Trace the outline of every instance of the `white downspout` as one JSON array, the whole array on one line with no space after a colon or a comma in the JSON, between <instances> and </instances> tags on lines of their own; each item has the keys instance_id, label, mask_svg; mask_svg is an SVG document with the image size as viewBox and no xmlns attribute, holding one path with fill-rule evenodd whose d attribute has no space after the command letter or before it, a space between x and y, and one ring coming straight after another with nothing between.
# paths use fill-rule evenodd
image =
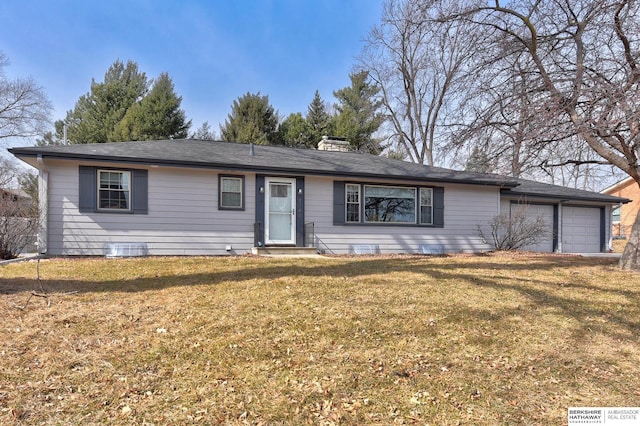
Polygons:
<instances>
[{"instance_id":1,"label":"white downspout","mask_svg":"<svg viewBox=\"0 0 640 426\"><path fill-rule=\"evenodd\" d=\"M608 205L605 210L605 218L608 223L608 227L607 250L609 252L613 252L613 220L612 215L613 205ZM622 204L618 202L617 207L619 208Z\"/></svg>"},{"instance_id":2,"label":"white downspout","mask_svg":"<svg viewBox=\"0 0 640 426\"><path fill-rule=\"evenodd\" d=\"M557 247L556 252L559 253L563 253L563 248L562 244L563 236L563 229L562 225L563 221L562 219L563 213L563 201L558 202L558 220L557 227L558 225L557 233L558 231L557 240Z\"/></svg>"},{"instance_id":3,"label":"white downspout","mask_svg":"<svg viewBox=\"0 0 640 426\"><path fill-rule=\"evenodd\" d=\"M48 228L48 169L44 163L42 155L38 153L37 162L39 172L38 181L38 193L40 222L39 225L37 241L38 251L41 254L47 254Z\"/></svg>"}]
</instances>

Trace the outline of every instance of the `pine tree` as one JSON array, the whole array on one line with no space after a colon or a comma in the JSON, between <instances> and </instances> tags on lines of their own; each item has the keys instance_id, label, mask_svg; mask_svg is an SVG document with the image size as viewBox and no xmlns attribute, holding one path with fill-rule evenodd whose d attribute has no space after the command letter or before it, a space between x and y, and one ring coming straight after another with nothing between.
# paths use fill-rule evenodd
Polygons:
<instances>
[{"instance_id":1,"label":"pine tree","mask_svg":"<svg viewBox=\"0 0 640 426\"><path fill-rule=\"evenodd\" d=\"M269 103L268 96L260 96L260 93L252 94L248 92L233 102L232 110L225 122L220 128L222 140L243 143L252 143L264 145L271 144L280 144L280 136L277 130L278 122L278 114Z\"/></svg>"},{"instance_id":2,"label":"pine tree","mask_svg":"<svg viewBox=\"0 0 640 426\"><path fill-rule=\"evenodd\" d=\"M207 121L206 121L192 133L190 137L193 139L206 140L216 140L218 139L216 134Z\"/></svg>"},{"instance_id":3,"label":"pine tree","mask_svg":"<svg viewBox=\"0 0 640 426\"><path fill-rule=\"evenodd\" d=\"M144 72L140 72L136 63L129 60L126 65L118 59L107 71L102 82L92 81L90 91L78 99L73 110L68 111L65 120L59 120L55 122L56 131L55 138L43 139L42 143L58 142L63 139L62 128L67 125L67 143L100 143L120 141L183 138L187 136L191 121L186 120L184 111L180 107L182 98L175 93L173 84L168 74L164 73L157 78L149 91L149 82Z\"/></svg>"},{"instance_id":4,"label":"pine tree","mask_svg":"<svg viewBox=\"0 0 640 426\"><path fill-rule=\"evenodd\" d=\"M311 134L311 138L316 146L324 135L330 136L333 132L331 128L331 116L327 109L325 102L322 99L318 90L316 90L313 100L308 107L306 120L310 127L312 132Z\"/></svg>"},{"instance_id":5,"label":"pine tree","mask_svg":"<svg viewBox=\"0 0 640 426\"><path fill-rule=\"evenodd\" d=\"M113 134L115 127L124 117L130 107L145 96L148 90L148 83L145 73L140 72L136 63L129 60L126 65L118 60L105 73L104 81L99 83L92 79L90 92L80 97L73 110L68 111L65 121L68 127L68 139L70 143L105 143L113 140ZM57 121L56 128L61 128ZM55 135L61 140L62 135Z\"/></svg>"},{"instance_id":6,"label":"pine tree","mask_svg":"<svg viewBox=\"0 0 640 426\"><path fill-rule=\"evenodd\" d=\"M383 150L380 140L376 139L373 135L379 128L384 120L384 115L379 112L382 106L382 101L376 98L380 88L368 82L368 70L350 74L351 86L335 91L334 95L338 102L335 106L337 113L335 117L335 136L346 138L355 150L371 153L377 155Z\"/></svg>"},{"instance_id":7,"label":"pine tree","mask_svg":"<svg viewBox=\"0 0 640 426\"><path fill-rule=\"evenodd\" d=\"M315 139L313 130L310 124L305 119L300 112L291 114L279 125L279 131L281 135L282 143L287 146L307 148L310 147L316 147L318 140Z\"/></svg>"},{"instance_id":8,"label":"pine tree","mask_svg":"<svg viewBox=\"0 0 640 426\"><path fill-rule=\"evenodd\" d=\"M491 173L494 168L494 163L485 150L482 149L477 146L475 146L472 151L467 160L465 166L465 171L481 173Z\"/></svg>"},{"instance_id":9,"label":"pine tree","mask_svg":"<svg viewBox=\"0 0 640 426\"><path fill-rule=\"evenodd\" d=\"M187 137L191 121L186 122L185 113L180 107L182 98L175 93L173 83L167 73L162 73L154 83L148 94L141 100L130 107L124 117L115 127L112 140L117 141L149 140L168 139L181 139Z\"/></svg>"}]
</instances>

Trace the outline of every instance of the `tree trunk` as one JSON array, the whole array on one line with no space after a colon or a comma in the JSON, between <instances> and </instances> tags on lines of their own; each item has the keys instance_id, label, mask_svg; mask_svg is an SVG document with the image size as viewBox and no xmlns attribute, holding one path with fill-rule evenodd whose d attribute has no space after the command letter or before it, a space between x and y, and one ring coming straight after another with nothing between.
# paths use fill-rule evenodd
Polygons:
<instances>
[{"instance_id":1,"label":"tree trunk","mask_svg":"<svg viewBox=\"0 0 640 426\"><path fill-rule=\"evenodd\" d=\"M640 271L640 211L639 211L628 240L627 244L621 257L619 265L621 269L629 270Z\"/></svg>"}]
</instances>

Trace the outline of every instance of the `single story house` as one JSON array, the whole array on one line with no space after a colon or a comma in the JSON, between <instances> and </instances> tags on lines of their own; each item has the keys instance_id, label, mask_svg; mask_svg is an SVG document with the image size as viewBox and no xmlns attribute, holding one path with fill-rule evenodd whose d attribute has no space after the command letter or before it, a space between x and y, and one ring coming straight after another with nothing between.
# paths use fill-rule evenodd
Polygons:
<instances>
[{"instance_id":1,"label":"single story house","mask_svg":"<svg viewBox=\"0 0 640 426\"><path fill-rule=\"evenodd\" d=\"M601 191L601 193L633 200L626 204L621 204L612 208L612 238L625 239L631 232L632 227L640 210L640 186L630 177L629 177Z\"/></svg>"},{"instance_id":2,"label":"single story house","mask_svg":"<svg viewBox=\"0 0 640 426\"><path fill-rule=\"evenodd\" d=\"M149 255L210 255L243 254L258 246L312 247L329 253L344 254L371 251L383 253L431 253L478 252L492 250L491 245L476 231L500 213L509 213L513 205L527 203L533 213L547 217L549 229L545 241L529 249L547 252L605 252L610 238L611 207L629 200L618 197L491 174L472 173L422 165L361 153L302 149L186 139L82 145L10 148L10 153L39 170L39 198L45 219L39 237L40 251L50 255L103 255L109 246L136 243Z\"/></svg>"}]
</instances>

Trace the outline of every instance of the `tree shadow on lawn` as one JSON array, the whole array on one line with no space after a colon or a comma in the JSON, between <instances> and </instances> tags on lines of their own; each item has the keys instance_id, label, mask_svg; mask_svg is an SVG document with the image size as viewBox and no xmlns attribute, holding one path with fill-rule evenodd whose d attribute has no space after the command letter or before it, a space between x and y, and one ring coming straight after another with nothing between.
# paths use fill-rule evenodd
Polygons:
<instances>
[{"instance_id":1,"label":"tree shadow on lawn","mask_svg":"<svg viewBox=\"0 0 640 426\"><path fill-rule=\"evenodd\" d=\"M613 266L616 261L604 258L588 259L571 256L532 256L524 261L520 258L513 259L508 257L477 256L473 261L458 260L454 257L441 256L433 257L420 256L392 257L339 257L311 262L303 258L282 260L265 258L255 258L251 268L236 268L227 266L221 271L214 268L207 272L191 272L184 274L161 275L166 271L158 270L158 275L151 277L134 277L115 280L103 280L98 277L83 279L48 279L46 263L41 265L41 281L47 293L62 293L71 292L84 293L113 291L118 292L140 292L195 285L215 285L226 281L239 282L257 280L272 281L281 278L291 276L354 278L378 274L404 273L419 274L442 280L449 279L461 279L475 284L479 276L470 272L466 274L461 271L506 271L521 272L547 271L554 268L577 268L596 265ZM11 294L34 290L39 290L36 267L34 262L33 278L7 278L0 276L0 294ZM170 262L190 261L197 258L150 258L155 259L166 259ZM566 285L595 290L603 289L582 284L566 283ZM110 259L96 258L95 261L112 262L117 265L123 259ZM229 260L231 258L210 258L212 262ZM210 269L211 264L201 263ZM86 257L77 261L86 261Z\"/></svg>"},{"instance_id":2,"label":"tree shadow on lawn","mask_svg":"<svg viewBox=\"0 0 640 426\"><path fill-rule=\"evenodd\" d=\"M578 268L597 265L606 267L615 265L615 259L588 259L564 256L533 256L530 261L506 259L497 256L463 261L452 258L450 263L440 257L436 262L427 257L401 257L339 258L310 262L303 259L299 262L258 259L245 265L241 261L235 270L227 264L222 271L213 268L208 272L198 272L176 275L160 275L165 271L158 271L158 275L153 277L134 277L122 280L78 279L46 279L47 269L41 267L41 282L47 294L125 292L141 292L196 285L214 286L224 282L240 283L254 281L268 285L287 286L286 281L277 281L286 277L315 277L344 278L346 284L352 279L376 275L384 277L365 285L380 286L388 285L387 279L391 280L390 274L401 273L411 274L412 278L422 275L426 281L446 284L452 282L480 289L490 289L497 292L517 292L532 306L557 310L560 315L573 318L580 322L585 333L599 327L592 319L596 318L622 327L619 338L628 338L627 332L637 336L640 329L639 322L630 320L640 316L607 309L604 302L611 297L625 297L627 305L640 306L640 290L589 285L582 279L568 277L569 282L561 282L536 278L531 272L548 270L554 268ZM34 279L22 278L0 278L0 296L40 290L34 267ZM517 313L505 307L492 314L496 319L508 317ZM595 292L596 298L586 297L578 298L570 296L572 290L588 293ZM518 272L529 273L519 278ZM603 332L612 328L601 326ZM503 274L504 270L514 274ZM117 264L118 259L110 260Z\"/></svg>"},{"instance_id":3,"label":"tree shadow on lawn","mask_svg":"<svg viewBox=\"0 0 640 426\"><path fill-rule=\"evenodd\" d=\"M515 291L529 301L529 304L541 310L552 309L559 315L577 320L579 326L574 333L579 337L599 332L611 338L626 339L640 335L640 313L637 308L640 304L640 291L599 288L587 285L571 285L567 286L534 279L506 279L502 277L481 277L471 274L449 274L441 272L437 273L438 279L453 279L466 280L481 289L491 289L499 292L510 291ZM501 320L514 316L522 315L523 310L504 307L498 311L484 312L492 320ZM618 296L625 296L627 309L619 310L607 305L605 301ZM571 288L579 291L598 292L598 298L578 298L570 296ZM568 292L569 296L564 296L558 293L559 286ZM618 326L616 332L610 324ZM635 314L630 314L629 309L635 310Z\"/></svg>"}]
</instances>

